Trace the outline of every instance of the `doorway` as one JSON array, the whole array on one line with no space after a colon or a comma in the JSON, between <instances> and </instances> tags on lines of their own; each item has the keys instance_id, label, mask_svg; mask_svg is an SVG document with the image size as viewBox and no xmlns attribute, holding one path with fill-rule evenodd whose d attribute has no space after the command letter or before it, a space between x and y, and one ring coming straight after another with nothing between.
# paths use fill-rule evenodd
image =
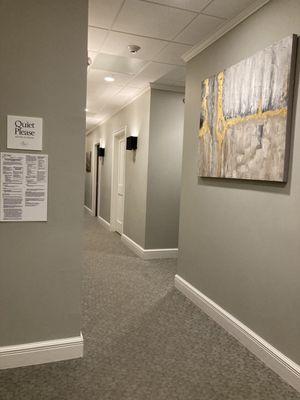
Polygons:
<instances>
[{"instance_id":1,"label":"doorway","mask_svg":"<svg viewBox=\"0 0 300 400\"><path fill-rule=\"evenodd\" d=\"M99 205L100 199L100 168L101 168L99 151L100 147L100 144L97 144L96 147L96 172L95 177L96 181L95 196L95 215L96 217L100 216L100 203Z\"/></svg>"},{"instance_id":2,"label":"doorway","mask_svg":"<svg viewBox=\"0 0 300 400\"><path fill-rule=\"evenodd\" d=\"M93 164L92 162L93 167L93 171L92 198L92 213L95 217L99 217L100 215L100 193L101 171L101 164L102 164L100 156L99 158L99 153L100 143L98 143L94 145L93 154Z\"/></svg>"},{"instance_id":3,"label":"doorway","mask_svg":"<svg viewBox=\"0 0 300 400\"><path fill-rule=\"evenodd\" d=\"M126 151L126 128L124 128L114 133L113 134L113 148L112 171L111 201L111 229L121 234L123 233L124 213L125 191L125 173Z\"/></svg>"}]
</instances>

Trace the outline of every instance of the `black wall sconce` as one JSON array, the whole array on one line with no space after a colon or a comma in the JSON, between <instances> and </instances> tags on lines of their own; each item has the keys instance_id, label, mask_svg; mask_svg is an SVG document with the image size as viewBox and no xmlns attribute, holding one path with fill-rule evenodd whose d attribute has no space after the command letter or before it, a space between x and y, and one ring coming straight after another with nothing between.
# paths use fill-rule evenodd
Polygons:
<instances>
[{"instance_id":1,"label":"black wall sconce","mask_svg":"<svg viewBox=\"0 0 300 400\"><path fill-rule=\"evenodd\" d=\"M104 157L105 155L105 148L104 147L100 147L99 145L98 150L98 157Z\"/></svg>"},{"instance_id":2,"label":"black wall sconce","mask_svg":"<svg viewBox=\"0 0 300 400\"><path fill-rule=\"evenodd\" d=\"M138 137L134 136L129 136L128 138L127 136L126 143L126 150L136 150L137 148L137 141Z\"/></svg>"}]
</instances>

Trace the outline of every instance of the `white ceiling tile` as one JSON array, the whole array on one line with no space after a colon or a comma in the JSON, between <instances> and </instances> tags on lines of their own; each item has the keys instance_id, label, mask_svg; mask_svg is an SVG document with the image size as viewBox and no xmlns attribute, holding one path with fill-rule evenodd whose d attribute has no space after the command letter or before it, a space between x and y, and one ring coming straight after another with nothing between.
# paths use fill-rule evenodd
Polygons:
<instances>
[{"instance_id":1,"label":"white ceiling tile","mask_svg":"<svg viewBox=\"0 0 300 400\"><path fill-rule=\"evenodd\" d=\"M103 43L108 31L103 29L89 27L88 30L88 50L92 51L97 52L99 51Z\"/></svg>"},{"instance_id":2,"label":"white ceiling tile","mask_svg":"<svg viewBox=\"0 0 300 400\"><path fill-rule=\"evenodd\" d=\"M176 37L176 41L179 41L187 44L194 45L205 38L207 36L215 31L215 29L224 23L224 20L214 17L200 14L190 25L185 28L183 32Z\"/></svg>"},{"instance_id":3,"label":"white ceiling tile","mask_svg":"<svg viewBox=\"0 0 300 400\"><path fill-rule=\"evenodd\" d=\"M156 3L164 5L176 7L192 11L199 12L211 1L209 0L153 0L154 3Z\"/></svg>"},{"instance_id":4,"label":"white ceiling tile","mask_svg":"<svg viewBox=\"0 0 300 400\"><path fill-rule=\"evenodd\" d=\"M126 0L124 5L113 26L113 29L129 33L137 34L162 39L171 39L185 27L194 17L195 13L174 8L167 7L156 4L135 0Z\"/></svg>"},{"instance_id":5,"label":"white ceiling tile","mask_svg":"<svg viewBox=\"0 0 300 400\"><path fill-rule=\"evenodd\" d=\"M92 116L86 116L86 129L88 130L92 128L97 125L97 124L101 122L101 115L96 114Z\"/></svg>"},{"instance_id":6,"label":"white ceiling tile","mask_svg":"<svg viewBox=\"0 0 300 400\"><path fill-rule=\"evenodd\" d=\"M192 46L174 43L170 43L152 60L155 61L173 64L179 65L183 65L185 64L181 56L190 49L191 49Z\"/></svg>"},{"instance_id":7,"label":"white ceiling tile","mask_svg":"<svg viewBox=\"0 0 300 400\"><path fill-rule=\"evenodd\" d=\"M139 58L145 60L151 60L155 54L156 54L168 43L162 40L147 38L139 36L111 31L108 36L102 48L102 52L104 53L136 58ZM140 46L142 48L135 54L130 54L128 50L128 45L133 44Z\"/></svg>"},{"instance_id":8,"label":"white ceiling tile","mask_svg":"<svg viewBox=\"0 0 300 400\"><path fill-rule=\"evenodd\" d=\"M89 96L87 103L87 109L92 113L98 113L102 112L108 107L113 104L114 99L117 95L117 93L122 89L120 88L115 88L115 92L112 92L112 88L110 91L104 92L99 92L99 97L95 94Z\"/></svg>"},{"instance_id":9,"label":"white ceiling tile","mask_svg":"<svg viewBox=\"0 0 300 400\"><path fill-rule=\"evenodd\" d=\"M115 76L116 80L115 82L105 82L103 77L107 75L106 71L93 70L89 70L87 78L87 107L89 111L93 113L97 113L110 103L112 98L120 91L128 79L128 76L123 76L121 75Z\"/></svg>"},{"instance_id":10,"label":"white ceiling tile","mask_svg":"<svg viewBox=\"0 0 300 400\"><path fill-rule=\"evenodd\" d=\"M163 64L154 62L151 62L145 69L136 76L133 80L129 82L129 86L140 88L144 88L145 87L150 83L152 83L156 81L175 67L172 66L167 64Z\"/></svg>"},{"instance_id":11,"label":"white ceiling tile","mask_svg":"<svg viewBox=\"0 0 300 400\"><path fill-rule=\"evenodd\" d=\"M118 13L123 2L123 0L89 0L89 25L96 26L104 28L110 28L117 14Z\"/></svg>"},{"instance_id":12,"label":"white ceiling tile","mask_svg":"<svg viewBox=\"0 0 300 400\"><path fill-rule=\"evenodd\" d=\"M114 96L111 100L111 104L118 105L116 106L121 106L125 104L138 95L141 91L141 88L125 87Z\"/></svg>"},{"instance_id":13,"label":"white ceiling tile","mask_svg":"<svg viewBox=\"0 0 300 400\"><path fill-rule=\"evenodd\" d=\"M106 86L104 87L119 86L123 86L131 79L131 75L113 72L104 70L100 70L91 68L90 70L89 68L87 79L88 85L98 85L100 84ZM115 80L114 82L107 82L103 79L108 76L112 76Z\"/></svg>"},{"instance_id":14,"label":"white ceiling tile","mask_svg":"<svg viewBox=\"0 0 300 400\"><path fill-rule=\"evenodd\" d=\"M184 82L185 80L186 71L185 67L177 67L175 68L174 68L166 74L163 77L163 78L174 81L180 82Z\"/></svg>"},{"instance_id":15,"label":"white ceiling tile","mask_svg":"<svg viewBox=\"0 0 300 400\"><path fill-rule=\"evenodd\" d=\"M141 60L137 58L132 58L107 54L100 52L96 57L93 63L93 68L98 69L115 72L130 74L137 74L146 63L146 60Z\"/></svg>"},{"instance_id":16,"label":"white ceiling tile","mask_svg":"<svg viewBox=\"0 0 300 400\"><path fill-rule=\"evenodd\" d=\"M252 3L255 1L253 0L214 0L211 4L210 3L206 9L205 7L204 13L211 15L218 16L216 17L230 18L236 15Z\"/></svg>"}]
</instances>

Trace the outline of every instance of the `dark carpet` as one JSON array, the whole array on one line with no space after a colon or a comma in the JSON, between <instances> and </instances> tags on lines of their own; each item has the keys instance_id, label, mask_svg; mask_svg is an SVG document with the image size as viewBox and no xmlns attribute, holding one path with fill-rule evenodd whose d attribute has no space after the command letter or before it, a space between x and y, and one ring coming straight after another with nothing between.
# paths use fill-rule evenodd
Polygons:
<instances>
[{"instance_id":1,"label":"dark carpet","mask_svg":"<svg viewBox=\"0 0 300 400\"><path fill-rule=\"evenodd\" d=\"M121 243L119 235L106 231L96 219L85 215L85 254L82 314L85 345L85 355L83 359L15 369L0 372L0 400L7 400L178 400L278 400L300 400L300 395L295 391L209 318L174 289L174 277L177 263L173 260L160 260L144 261L139 259Z\"/></svg>"}]
</instances>

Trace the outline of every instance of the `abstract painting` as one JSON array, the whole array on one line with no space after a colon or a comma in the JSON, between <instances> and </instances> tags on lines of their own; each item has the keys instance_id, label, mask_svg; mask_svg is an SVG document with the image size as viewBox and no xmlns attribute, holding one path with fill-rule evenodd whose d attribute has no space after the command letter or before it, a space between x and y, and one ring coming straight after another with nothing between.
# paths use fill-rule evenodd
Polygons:
<instances>
[{"instance_id":1,"label":"abstract painting","mask_svg":"<svg viewBox=\"0 0 300 400\"><path fill-rule=\"evenodd\" d=\"M201 111L199 135L200 145L199 176L206 177L226 178L287 182L290 140L292 99L294 82L297 36L292 35L270 46L248 58L203 81L201 87Z\"/></svg>"}]
</instances>

